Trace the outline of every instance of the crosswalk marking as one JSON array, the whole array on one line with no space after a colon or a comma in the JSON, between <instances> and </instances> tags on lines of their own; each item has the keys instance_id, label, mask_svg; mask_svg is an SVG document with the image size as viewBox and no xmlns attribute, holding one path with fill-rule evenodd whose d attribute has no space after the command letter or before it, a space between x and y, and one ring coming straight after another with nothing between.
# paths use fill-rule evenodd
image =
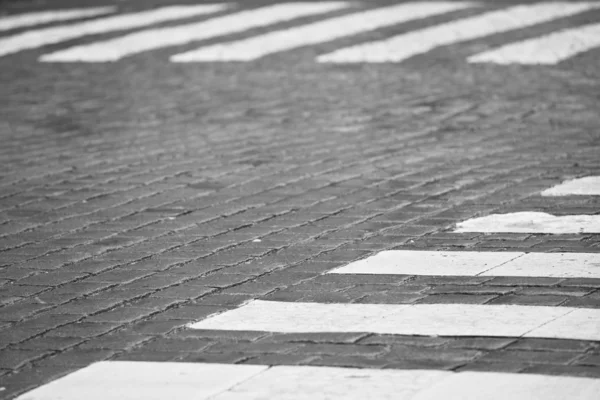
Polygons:
<instances>
[{"instance_id":1,"label":"crosswalk marking","mask_svg":"<svg viewBox=\"0 0 600 400\"><path fill-rule=\"evenodd\" d=\"M179 62L214 61L249 61L273 53L303 46L321 43L371 30L404 22L474 6L476 4L464 2L433 2L429 3L408 3L361 12L289 29L277 31L254 37L237 41L205 47L176 55L171 58L172 61Z\"/></svg>"},{"instance_id":2,"label":"crosswalk marking","mask_svg":"<svg viewBox=\"0 0 600 400\"><path fill-rule=\"evenodd\" d=\"M274 366L160 362L105 361L96 363L24 394L16 400L98 400L102 399L137 400L189 399L200 400L253 400L274 399L297 400L362 400L366 399L389 400L393 399L430 400L446 399L451 400L479 399L490 400L596 400L600 389L600 380L582 377L486 372L461 372L426 370L363 369L315 366Z\"/></svg>"},{"instance_id":3,"label":"crosswalk marking","mask_svg":"<svg viewBox=\"0 0 600 400\"><path fill-rule=\"evenodd\" d=\"M546 307L507 305L437 304L417 304L407 305L385 304L332 304L266 301L254 300L236 309L212 316L191 325L191 329L226 330L242 330L290 333L309 332L364 332L384 334L462 336L496 336L553 338L591 340L600 340L600 310L563 307Z\"/></svg>"},{"instance_id":4,"label":"crosswalk marking","mask_svg":"<svg viewBox=\"0 0 600 400\"><path fill-rule=\"evenodd\" d=\"M472 63L522 64L555 64L575 55L600 46L600 24L593 24L564 30L539 37L507 45L469 57L468 61Z\"/></svg>"},{"instance_id":5,"label":"crosswalk marking","mask_svg":"<svg viewBox=\"0 0 600 400\"><path fill-rule=\"evenodd\" d=\"M468 18L396 36L389 39L345 48L318 57L319 62L349 63L356 62L400 62L413 56L427 52L438 47L474 39L511 30L524 28L533 25L576 14L600 6L598 3L582 3L551 2L526 5L521 5Z\"/></svg>"},{"instance_id":6,"label":"crosswalk marking","mask_svg":"<svg viewBox=\"0 0 600 400\"><path fill-rule=\"evenodd\" d=\"M469 252L391 250L381 252L365 259L353 262L345 266L332 270L329 274L384 274L409 275L464 276L510 276L533 277L588 278L600 278L600 253L531 253L509 252Z\"/></svg>"},{"instance_id":7,"label":"crosswalk marking","mask_svg":"<svg viewBox=\"0 0 600 400\"><path fill-rule=\"evenodd\" d=\"M109 7L101 7L59 10L34 12L23 14L4 16L0 16L0 31L4 31L19 28L44 24L54 22L65 21L82 18L104 15L116 11L115 7L107 6Z\"/></svg>"},{"instance_id":8,"label":"crosswalk marking","mask_svg":"<svg viewBox=\"0 0 600 400\"><path fill-rule=\"evenodd\" d=\"M545 190L541 192L541 196L558 196L581 195L600 195L600 176L589 176L586 177L570 180L564 182L551 188ZM599 33L599 39L600 37L600 31Z\"/></svg>"},{"instance_id":9,"label":"crosswalk marking","mask_svg":"<svg viewBox=\"0 0 600 400\"><path fill-rule=\"evenodd\" d=\"M573 233L600 233L600 215L578 215L556 216L541 212L515 212L517 213L494 214L483 217L475 218L464 221L458 224L455 232L520 233L546 233L550 234Z\"/></svg>"},{"instance_id":10,"label":"crosswalk marking","mask_svg":"<svg viewBox=\"0 0 600 400\"><path fill-rule=\"evenodd\" d=\"M324 13L348 7L350 3L342 2L300 3L284 3L236 13L198 23L187 24L174 27L151 29L113 39L70 48L43 56L40 60L53 62L62 61L99 62L115 61L127 56L150 50L171 46L179 45L210 38L244 31L249 29L295 19L301 17Z\"/></svg>"},{"instance_id":11,"label":"crosswalk marking","mask_svg":"<svg viewBox=\"0 0 600 400\"><path fill-rule=\"evenodd\" d=\"M26 50L66 41L90 35L105 33L128 29L136 28L156 23L211 13L224 9L225 5L211 4L192 6L171 6L148 11L120 15L58 27L53 27L30 31L0 39L0 56Z\"/></svg>"}]
</instances>

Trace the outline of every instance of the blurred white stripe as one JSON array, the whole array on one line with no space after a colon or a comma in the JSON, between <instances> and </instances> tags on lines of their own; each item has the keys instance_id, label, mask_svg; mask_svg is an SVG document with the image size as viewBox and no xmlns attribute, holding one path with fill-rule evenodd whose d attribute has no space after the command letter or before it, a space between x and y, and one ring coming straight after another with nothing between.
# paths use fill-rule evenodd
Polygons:
<instances>
[{"instance_id":1,"label":"blurred white stripe","mask_svg":"<svg viewBox=\"0 0 600 400\"><path fill-rule=\"evenodd\" d=\"M224 9L225 5L200 5L196 6L178 6L166 7L153 10L120 15L63 26L34 30L0 39L0 56L70 40L90 35L136 28L162 22L215 12Z\"/></svg>"},{"instance_id":2,"label":"blurred white stripe","mask_svg":"<svg viewBox=\"0 0 600 400\"><path fill-rule=\"evenodd\" d=\"M459 20L393 37L389 39L345 48L319 57L317 61L346 63L357 62L400 62L413 56L427 52L438 47L479 38L485 36L522 28L579 13L596 7L600 7L600 3L584 3L551 2L515 6L509 8Z\"/></svg>"},{"instance_id":3,"label":"blurred white stripe","mask_svg":"<svg viewBox=\"0 0 600 400\"><path fill-rule=\"evenodd\" d=\"M89 8L73 9L49 11L32 12L23 14L4 16L0 16L0 31L2 31L48 23L102 15L116 11L116 7L98 7L94 8Z\"/></svg>"},{"instance_id":4,"label":"blurred white stripe","mask_svg":"<svg viewBox=\"0 0 600 400\"><path fill-rule=\"evenodd\" d=\"M579 278L600 278L600 253L537 253L460 251L429 251L389 250L335 269L328 273L333 274L379 274L412 275L459 276L513 276Z\"/></svg>"},{"instance_id":5,"label":"blurred white stripe","mask_svg":"<svg viewBox=\"0 0 600 400\"><path fill-rule=\"evenodd\" d=\"M254 300L238 308L215 315L190 325L190 329L214 330L259 331L289 333L312 332L359 332L385 334L458 336L480 336L533 337L590 340L600 340L600 310L580 308L508 305L436 304L352 304L283 302Z\"/></svg>"},{"instance_id":6,"label":"blurred white stripe","mask_svg":"<svg viewBox=\"0 0 600 400\"><path fill-rule=\"evenodd\" d=\"M600 46L600 24L593 24L576 28L568 29L539 37L503 46L496 49L480 53L467 58L469 62L474 63L519 64L555 64L566 59L578 54Z\"/></svg>"},{"instance_id":7,"label":"blurred white stripe","mask_svg":"<svg viewBox=\"0 0 600 400\"><path fill-rule=\"evenodd\" d=\"M347 7L349 3L343 2L334 2L310 3L284 3L236 13L202 22L182 25L173 27L146 30L113 39L75 47L43 56L40 60L53 62L61 61L100 62L115 61L127 56L155 49L185 44L191 42L243 31L253 28L290 20L301 17L323 13Z\"/></svg>"},{"instance_id":8,"label":"blurred white stripe","mask_svg":"<svg viewBox=\"0 0 600 400\"><path fill-rule=\"evenodd\" d=\"M236 364L130 361L103 361L88 366L30 391L15 400L102 400L106 399L135 400L193 399L198 400L363 400L367 399L386 400L409 399L413 400L468 399L497 400L596 400L600 387L600 380L591 378L514 373L480 372L456 372L425 369L382 369L315 366L279 366Z\"/></svg>"},{"instance_id":9,"label":"blurred white stripe","mask_svg":"<svg viewBox=\"0 0 600 400\"><path fill-rule=\"evenodd\" d=\"M302 26L278 31L242 40L200 48L173 56L171 60L177 62L215 61L246 61L255 59L265 55L304 46L330 41L335 39L400 23L473 6L473 3L461 2L429 2L427 3L406 3L394 6L375 9L318 22Z\"/></svg>"}]
</instances>

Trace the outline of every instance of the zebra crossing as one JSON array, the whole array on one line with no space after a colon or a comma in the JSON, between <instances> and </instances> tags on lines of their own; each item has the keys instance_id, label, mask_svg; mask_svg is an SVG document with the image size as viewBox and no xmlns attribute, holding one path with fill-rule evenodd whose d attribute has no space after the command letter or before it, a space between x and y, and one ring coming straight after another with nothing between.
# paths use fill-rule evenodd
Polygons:
<instances>
[{"instance_id":1,"label":"zebra crossing","mask_svg":"<svg viewBox=\"0 0 600 400\"><path fill-rule=\"evenodd\" d=\"M594 378L501 372L455 371L423 369L362 369L321 366L251 365L242 364L106 361L97 363L22 395L19 400L42 400L117 397L121 399L160 399L168 397L220 400L277 398L288 399L403 399L426 400L441 399L572 399L593 400L600 394L600 380ZM400 335L412 337L489 337L600 341L600 309L575 307L472 304L394 304L282 301L253 299L233 309L214 314L189 325L187 329L218 332L237 331L302 334L315 333L358 333ZM419 250L386 251L326 272L333 276L385 275L476 276L563 278L600 278L600 253L453 252L438 252ZM599 177L586 177L565 182L541 192L546 196L597 195Z\"/></svg>"},{"instance_id":2,"label":"zebra crossing","mask_svg":"<svg viewBox=\"0 0 600 400\"><path fill-rule=\"evenodd\" d=\"M475 40L485 41L497 34L520 31L596 11L600 6L597 2L544 2L498 7L475 2L456 1L409 2L383 6L341 1L281 3L246 9L240 4L229 3L169 6L148 10L121 13L114 7L102 7L25 13L0 17L0 57L63 43L68 47L41 54L38 61L50 63L66 62L91 63L113 62L146 52L205 41L217 41L170 56L170 61L178 63L221 62L246 62L297 49L329 43L348 38L360 41L315 57L316 63L399 63L434 50ZM504 44L467 56L466 62L471 63L552 65L600 46L599 24L589 23ZM393 27L399 27L408 22L422 25L406 32L365 42L361 35ZM431 17L442 17L449 21L431 24ZM85 39L86 43L69 46L69 41ZM11 30L20 28L27 30L11 34ZM265 33L255 33L258 27ZM199 17L202 21L189 21ZM86 19L81 22L72 22L78 19Z\"/></svg>"}]
</instances>

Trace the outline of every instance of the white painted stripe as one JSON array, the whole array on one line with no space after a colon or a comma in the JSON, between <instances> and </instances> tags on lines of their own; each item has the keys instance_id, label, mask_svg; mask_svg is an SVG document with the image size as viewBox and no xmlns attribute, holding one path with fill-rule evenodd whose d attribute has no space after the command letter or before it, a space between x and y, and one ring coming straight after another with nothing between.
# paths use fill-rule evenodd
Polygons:
<instances>
[{"instance_id":1,"label":"white painted stripe","mask_svg":"<svg viewBox=\"0 0 600 400\"><path fill-rule=\"evenodd\" d=\"M558 196L581 195L600 195L600 176L589 176L586 177L570 180L564 182L551 188L545 190L540 194L543 196ZM600 40L600 31L598 37Z\"/></svg>"},{"instance_id":2,"label":"white painted stripe","mask_svg":"<svg viewBox=\"0 0 600 400\"><path fill-rule=\"evenodd\" d=\"M462 2L420 2L418 3L408 3L361 12L289 29L274 32L242 40L200 48L173 56L171 60L177 62L215 61L247 61L256 59L265 55L309 45L320 43L412 20L448 12L473 6L473 3Z\"/></svg>"},{"instance_id":3,"label":"white painted stripe","mask_svg":"<svg viewBox=\"0 0 600 400\"><path fill-rule=\"evenodd\" d=\"M482 276L560 277L565 278L600 278L600 253L530 253L508 252L462 252L392 250L381 252L365 259L353 262L345 266L333 270L327 273L334 274L391 274L395 275Z\"/></svg>"},{"instance_id":4,"label":"white painted stripe","mask_svg":"<svg viewBox=\"0 0 600 400\"><path fill-rule=\"evenodd\" d=\"M579 215L557 216L541 212L515 212L517 213L497 214L467 220L458 224L455 232L521 233L547 233L551 234L574 233L600 233L600 215Z\"/></svg>"},{"instance_id":5,"label":"white painted stripe","mask_svg":"<svg viewBox=\"0 0 600 400\"><path fill-rule=\"evenodd\" d=\"M89 45L78 46L43 56L41 61L65 61L100 62L115 61L127 56L155 49L178 45L244 31L249 29L295 19L305 16L324 13L348 7L348 3L344 2L300 3L284 3L236 13L202 22L164 28L146 30L110 40L93 43Z\"/></svg>"},{"instance_id":6,"label":"white painted stripe","mask_svg":"<svg viewBox=\"0 0 600 400\"><path fill-rule=\"evenodd\" d=\"M104 400L108 399L129 400L206 399L224 391L267 369L266 366L245 365L241 368L236 365L163 362L159 363L118 361L120 362L99 362L35 389L19 397L20 400Z\"/></svg>"},{"instance_id":7,"label":"white painted stripe","mask_svg":"<svg viewBox=\"0 0 600 400\"><path fill-rule=\"evenodd\" d=\"M550 2L516 6L501 10L487 13L404 34L385 40L349 47L318 57L319 62L399 62L419 54L425 53L438 47L475 39L485 36L522 28L579 13L600 6L598 3L586 2L573 3L561 2Z\"/></svg>"},{"instance_id":8,"label":"white painted stripe","mask_svg":"<svg viewBox=\"0 0 600 400\"><path fill-rule=\"evenodd\" d=\"M431 251L390 250L392 251L383 251L371 257L353 262L347 265L328 272L335 274L366 274L449 275L475 276L524 255L524 253L516 252L453 252Z\"/></svg>"},{"instance_id":9,"label":"white painted stripe","mask_svg":"<svg viewBox=\"0 0 600 400\"><path fill-rule=\"evenodd\" d=\"M94 364L21 395L17 400L102 400L106 399L133 400L193 399L198 400L253 400L274 399L297 400L362 400L367 399L390 400L404 399L419 400L469 400L596 400L600 387L600 380L582 377L554 376L484 372L460 372L425 370L393 370L344 368L315 366L272 366L158 362L105 361Z\"/></svg>"},{"instance_id":10,"label":"white painted stripe","mask_svg":"<svg viewBox=\"0 0 600 400\"><path fill-rule=\"evenodd\" d=\"M503 46L496 49L480 53L469 57L468 61L472 63L522 64L531 64L535 65L544 64L548 65L555 64L578 54L600 46L600 24L593 24L575 28L569 29L535 38Z\"/></svg>"},{"instance_id":11,"label":"white painted stripe","mask_svg":"<svg viewBox=\"0 0 600 400\"><path fill-rule=\"evenodd\" d=\"M87 8L47 11L33 12L22 14L4 16L0 16L0 31L4 31L19 28L49 23L103 15L116 11L116 7L97 7L93 8Z\"/></svg>"},{"instance_id":12,"label":"white painted stripe","mask_svg":"<svg viewBox=\"0 0 600 400\"><path fill-rule=\"evenodd\" d=\"M0 56L26 50L66 41L86 36L136 28L162 22L211 13L224 9L227 5L215 4L205 4L193 6L170 6L153 10L115 16L63 26L34 30L0 39Z\"/></svg>"},{"instance_id":13,"label":"white painted stripe","mask_svg":"<svg viewBox=\"0 0 600 400\"><path fill-rule=\"evenodd\" d=\"M526 374L516 374L481 372L466 372L464 373L457 373L435 385L422 391L410 400L537 400L590 400L598 397L600 389L600 379L560 376L550 376Z\"/></svg>"},{"instance_id":14,"label":"white painted stripe","mask_svg":"<svg viewBox=\"0 0 600 400\"><path fill-rule=\"evenodd\" d=\"M464 336L501 336L518 337L522 336L590 340L600 340L600 329L595 329L600 322L600 309L582 309L563 307L544 307L509 305L434 304L397 305L393 304L331 304L263 301L254 300L236 309L212 316L191 325L191 329L230 330L242 330L291 333L296 332L363 332L387 334ZM569 322L571 330L561 329L561 318L577 311ZM556 329L551 326L541 327L552 322Z\"/></svg>"}]
</instances>

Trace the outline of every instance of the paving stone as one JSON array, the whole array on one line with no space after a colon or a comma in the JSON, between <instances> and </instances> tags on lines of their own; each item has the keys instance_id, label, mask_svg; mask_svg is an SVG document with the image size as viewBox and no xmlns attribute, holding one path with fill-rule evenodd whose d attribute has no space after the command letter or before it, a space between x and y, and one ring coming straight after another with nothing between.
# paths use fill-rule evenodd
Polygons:
<instances>
[{"instance_id":1,"label":"paving stone","mask_svg":"<svg viewBox=\"0 0 600 400\"><path fill-rule=\"evenodd\" d=\"M113 330L120 326L120 323L97 322L78 322L76 323L68 324L56 329L54 329L46 334L47 336L72 337L89 338L103 334Z\"/></svg>"},{"instance_id":2,"label":"paving stone","mask_svg":"<svg viewBox=\"0 0 600 400\"><path fill-rule=\"evenodd\" d=\"M494 362L477 361L463 365L456 369L457 372L469 371L486 372L518 373L523 371L531 365L527 363L515 362Z\"/></svg>"},{"instance_id":3,"label":"paving stone","mask_svg":"<svg viewBox=\"0 0 600 400\"><path fill-rule=\"evenodd\" d=\"M353 356L337 356L323 355L308 361L308 365L323 366L366 368L378 369L383 368L390 364L390 361L378 359L373 359L365 357Z\"/></svg>"},{"instance_id":4,"label":"paving stone","mask_svg":"<svg viewBox=\"0 0 600 400\"><path fill-rule=\"evenodd\" d=\"M512 343L506 348L509 350L517 349L535 351L554 351L571 352L584 353L590 349L599 347L597 343L588 341L569 340L559 339L526 338L521 338Z\"/></svg>"},{"instance_id":5,"label":"paving stone","mask_svg":"<svg viewBox=\"0 0 600 400\"><path fill-rule=\"evenodd\" d=\"M129 306L124 306L101 312L89 317L85 318L85 322L113 322L124 323L138 320L150 315L155 312L144 308L140 308Z\"/></svg>"},{"instance_id":6,"label":"paving stone","mask_svg":"<svg viewBox=\"0 0 600 400\"><path fill-rule=\"evenodd\" d=\"M586 289L570 287L537 287L535 288L525 288L517 290L515 294L528 296L529 295L546 295L569 296L574 296L578 297L585 296L591 293L595 289Z\"/></svg>"},{"instance_id":7,"label":"paving stone","mask_svg":"<svg viewBox=\"0 0 600 400\"><path fill-rule=\"evenodd\" d=\"M488 284L498 286L524 287L533 286L554 286L561 283L566 282L572 279L555 278L535 277L494 277L484 284Z\"/></svg>"},{"instance_id":8,"label":"paving stone","mask_svg":"<svg viewBox=\"0 0 600 400\"><path fill-rule=\"evenodd\" d=\"M48 350L43 350L37 349L33 350L15 349L13 350L0 350L0 368L15 369L21 367L27 363L34 361L52 353L52 351Z\"/></svg>"},{"instance_id":9,"label":"paving stone","mask_svg":"<svg viewBox=\"0 0 600 400\"><path fill-rule=\"evenodd\" d=\"M50 308L48 305L35 301L30 301L26 302L21 302L10 305L0 308L0 321L18 321L43 310Z\"/></svg>"},{"instance_id":10,"label":"paving stone","mask_svg":"<svg viewBox=\"0 0 600 400\"><path fill-rule=\"evenodd\" d=\"M110 350L96 349L79 349L75 348L70 350L59 353L59 354L50 356L38 361L33 364L35 368L41 367L62 366L70 367L72 366L83 367L95 362L106 360L114 354L114 351Z\"/></svg>"},{"instance_id":11,"label":"paving stone","mask_svg":"<svg viewBox=\"0 0 600 400\"><path fill-rule=\"evenodd\" d=\"M453 340L445 345L445 347L452 348L478 349L481 350L496 350L506 348L512 349L511 345L517 341L517 339L511 338L454 338Z\"/></svg>"},{"instance_id":12,"label":"paving stone","mask_svg":"<svg viewBox=\"0 0 600 400\"><path fill-rule=\"evenodd\" d=\"M501 362L503 363L518 362L526 364L550 364L567 365L579 357L580 356L571 352L551 351L516 351L506 349L508 350L489 353L477 359L478 361L485 362Z\"/></svg>"},{"instance_id":13,"label":"paving stone","mask_svg":"<svg viewBox=\"0 0 600 400\"><path fill-rule=\"evenodd\" d=\"M391 335L372 334L360 339L358 343L367 345L374 344L396 345L405 346L428 347L436 347L452 343L453 338L432 337L426 336L413 336Z\"/></svg>"},{"instance_id":14,"label":"paving stone","mask_svg":"<svg viewBox=\"0 0 600 400\"><path fill-rule=\"evenodd\" d=\"M22 349L39 350L45 350L58 351L66 349L82 343L85 339L74 337L54 337L40 336L35 338L27 340L14 346L14 348Z\"/></svg>"},{"instance_id":15,"label":"paving stone","mask_svg":"<svg viewBox=\"0 0 600 400\"><path fill-rule=\"evenodd\" d=\"M190 321L190 322L200 320L205 318L212 314L219 313L226 311L229 308L225 307L202 305L187 304L171 308L155 316L153 319L157 321L162 320L171 320L176 319Z\"/></svg>"},{"instance_id":16,"label":"paving stone","mask_svg":"<svg viewBox=\"0 0 600 400\"><path fill-rule=\"evenodd\" d=\"M159 339L143 345L143 350L147 352L170 352L187 353L202 352L215 344L213 340L205 339L188 338L186 339L178 338L176 339Z\"/></svg>"},{"instance_id":17,"label":"paving stone","mask_svg":"<svg viewBox=\"0 0 600 400\"><path fill-rule=\"evenodd\" d=\"M543 295L533 295L529 296L519 295L505 295L500 297L494 298L486 304L507 304L524 305L547 306L557 306L562 305L566 306L568 297L563 296Z\"/></svg>"},{"instance_id":18,"label":"paving stone","mask_svg":"<svg viewBox=\"0 0 600 400\"><path fill-rule=\"evenodd\" d=\"M319 359L319 356L294 355L286 354L284 355L278 354L259 354L248 358L241 361L241 364L268 365L308 365L312 362Z\"/></svg>"},{"instance_id":19,"label":"paving stone","mask_svg":"<svg viewBox=\"0 0 600 400\"><path fill-rule=\"evenodd\" d=\"M600 355L588 355L578 359L574 363L578 365L591 366L600 367Z\"/></svg>"},{"instance_id":20,"label":"paving stone","mask_svg":"<svg viewBox=\"0 0 600 400\"><path fill-rule=\"evenodd\" d=\"M526 373L546 375L561 375L587 377L596 379L600 377L600 368L594 366L574 365L552 365L549 364L545 365L531 365L522 370L522 372Z\"/></svg>"},{"instance_id":21,"label":"paving stone","mask_svg":"<svg viewBox=\"0 0 600 400\"><path fill-rule=\"evenodd\" d=\"M467 294L441 294L437 295L428 295L416 301L417 304L491 304L492 301L497 298L497 295L489 295Z\"/></svg>"},{"instance_id":22,"label":"paving stone","mask_svg":"<svg viewBox=\"0 0 600 400\"><path fill-rule=\"evenodd\" d=\"M177 333L175 337L184 339L189 338L200 339L219 340L220 342L227 341L231 341L235 342L242 341L253 341L268 337L271 335L265 332L247 331L219 331L195 329L187 329Z\"/></svg>"}]
</instances>

